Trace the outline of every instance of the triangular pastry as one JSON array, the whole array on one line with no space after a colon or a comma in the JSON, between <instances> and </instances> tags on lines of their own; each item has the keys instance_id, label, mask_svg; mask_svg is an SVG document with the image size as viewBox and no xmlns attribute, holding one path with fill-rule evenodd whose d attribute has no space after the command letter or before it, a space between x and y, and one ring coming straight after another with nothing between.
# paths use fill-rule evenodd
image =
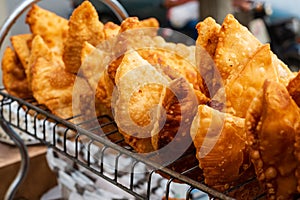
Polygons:
<instances>
[{"instance_id":1,"label":"triangular pastry","mask_svg":"<svg viewBox=\"0 0 300 200\"><path fill-rule=\"evenodd\" d=\"M198 107L197 114L193 120L190 132L196 149L196 156L199 161L199 167L203 170L203 174L205 179L205 183L214 188L220 191L224 191L234 185L239 179L243 172L250 168L250 163L248 159L248 155L246 145L246 135L244 131L244 119L231 115L227 113L223 113L206 105L199 105Z\"/></svg>"},{"instance_id":2,"label":"triangular pastry","mask_svg":"<svg viewBox=\"0 0 300 200\"><path fill-rule=\"evenodd\" d=\"M246 115L247 110L252 100L257 94L266 79L273 80L279 82L277 73L276 68L273 63L272 54L270 50L270 46L267 44L260 47L252 57L248 61L244 66L242 70L234 77L232 77L224 87L224 90L219 90L214 99L219 99L223 95L225 96L226 106L226 112L230 113L233 115L244 118ZM225 89L225 94L223 93Z\"/></svg>"},{"instance_id":3,"label":"triangular pastry","mask_svg":"<svg viewBox=\"0 0 300 200\"><path fill-rule=\"evenodd\" d=\"M299 138L300 130L300 114L299 109L295 102L293 101L284 85L278 82L266 80L261 91L251 104L248 110L245 123L246 125L247 141L250 148L250 156L251 160L254 165L258 179L266 190L268 199L292 199L297 192L297 180L295 174L298 163L294 155L295 147L295 137Z\"/></svg>"}]
</instances>

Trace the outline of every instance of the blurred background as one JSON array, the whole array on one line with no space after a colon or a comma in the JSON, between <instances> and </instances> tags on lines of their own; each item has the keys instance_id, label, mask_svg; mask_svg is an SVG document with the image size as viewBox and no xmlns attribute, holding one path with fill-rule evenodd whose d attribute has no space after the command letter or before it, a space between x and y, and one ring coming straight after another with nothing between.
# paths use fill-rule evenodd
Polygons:
<instances>
[{"instance_id":1,"label":"blurred background","mask_svg":"<svg viewBox=\"0 0 300 200\"><path fill-rule=\"evenodd\" d=\"M300 27L299 23L300 15L300 9L298 5L298 0L208 0L119 0L130 16L138 16L141 20L150 17L154 17L158 19L161 27L170 28L177 31L194 40L197 38L197 32L194 25L208 16L213 16L220 25L224 18L228 13L232 13L241 23L249 28L252 33L264 43L270 43L272 49L284 62L290 66L292 70L297 71L300 65L300 47L299 43ZM64 17L68 18L74 8L78 6L83 0L43 0L38 3L44 7L55 12ZM111 10L99 0L91 0L98 12L100 20L104 22L111 21L119 24L119 21ZM3 22L6 18L20 2L20 0L0 0L0 22ZM24 22L26 16L22 16L17 22L10 34L23 33L29 31L27 26Z\"/></svg>"}]
</instances>

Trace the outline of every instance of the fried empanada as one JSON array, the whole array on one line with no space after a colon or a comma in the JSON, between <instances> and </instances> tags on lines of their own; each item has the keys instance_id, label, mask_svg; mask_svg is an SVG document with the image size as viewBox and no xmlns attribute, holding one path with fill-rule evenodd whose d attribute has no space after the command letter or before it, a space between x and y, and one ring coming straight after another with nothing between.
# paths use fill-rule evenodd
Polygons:
<instances>
[{"instance_id":1,"label":"fried empanada","mask_svg":"<svg viewBox=\"0 0 300 200\"><path fill-rule=\"evenodd\" d=\"M156 35L157 37L157 32L159 27L159 23L158 22L155 18L151 18L143 20L139 20L138 17L129 17L122 21L119 32L117 46L115 47L115 51L118 56L116 57L118 57L124 54L127 50L134 49L136 50L139 49L147 48L155 45L155 41L154 43L153 39Z\"/></svg>"},{"instance_id":2,"label":"fried empanada","mask_svg":"<svg viewBox=\"0 0 300 200\"><path fill-rule=\"evenodd\" d=\"M171 81L167 86L165 93L161 102L163 109L166 115L165 121L160 120L156 123L159 123L161 128L158 132L152 130L152 144L155 150L158 150L165 147L169 149L167 156L172 157L168 154L176 155L180 155L187 151L192 143L189 131L191 123L193 119L196 114L197 108L198 103L199 103L193 88L191 86L182 76ZM208 102L204 101L203 104ZM165 146L169 145L169 147Z\"/></svg>"},{"instance_id":3,"label":"fried empanada","mask_svg":"<svg viewBox=\"0 0 300 200\"><path fill-rule=\"evenodd\" d=\"M247 143L250 148L250 156L251 160L254 165L258 179L266 190L268 199L293 199L295 194L297 193L297 180L295 174L296 168L298 163L294 155L295 147L295 137L300 135L300 115L299 108L290 96L286 88L283 84L273 81L266 80L260 93L253 100L248 110L245 121L247 137Z\"/></svg>"},{"instance_id":4,"label":"fried empanada","mask_svg":"<svg viewBox=\"0 0 300 200\"><path fill-rule=\"evenodd\" d=\"M228 14L225 18L220 29L218 42L215 53L214 60L219 71L221 76L225 82L234 74L238 74L240 71L242 66L249 61L252 56L262 44L259 41L246 27L242 25L236 20L232 14Z\"/></svg>"},{"instance_id":5,"label":"fried empanada","mask_svg":"<svg viewBox=\"0 0 300 200\"><path fill-rule=\"evenodd\" d=\"M122 22L120 26L120 33L130 30L135 29L152 28L158 28L159 26L159 22L154 18L150 18L142 20L139 20L138 17L129 17L122 21Z\"/></svg>"},{"instance_id":6,"label":"fried empanada","mask_svg":"<svg viewBox=\"0 0 300 200\"><path fill-rule=\"evenodd\" d=\"M78 74L86 78L89 82L94 91L96 88L100 79L102 73L106 70L108 65L111 63L114 58L114 57L113 53L109 50L111 50L111 46L109 49L109 41L108 41L101 43L97 48L91 44L87 42L83 42L83 47L81 53L81 61L82 65Z\"/></svg>"},{"instance_id":7,"label":"fried empanada","mask_svg":"<svg viewBox=\"0 0 300 200\"><path fill-rule=\"evenodd\" d=\"M38 57L34 63L31 67L32 77L32 89L33 95L37 102L44 105L54 114L64 119L69 118L73 116L72 107L72 102L73 88L76 77L75 75L70 73L66 72L64 68L64 64L61 58L53 53L47 46L46 42L42 43L40 39L39 45L43 46L42 48L47 50L43 56Z\"/></svg>"},{"instance_id":8,"label":"fried empanada","mask_svg":"<svg viewBox=\"0 0 300 200\"><path fill-rule=\"evenodd\" d=\"M77 7L73 12L69 20L69 27L67 39L64 43L63 60L65 64L66 71L73 73L77 73L81 65L81 51L85 40L94 46L96 46L105 39L104 27L103 23L99 21L99 17L97 12L94 6L89 1L85 1Z\"/></svg>"},{"instance_id":9,"label":"fried empanada","mask_svg":"<svg viewBox=\"0 0 300 200\"><path fill-rule=\"evenodd\" d=\"M290 80L296 76L293 73L284 62L279 59L272 51L271 53L272 57L272 61L275 68L276 69L279 82L280 82L286 86L287 86Z\"/></svg>"},{"instance_id":10,"label":"fried empanada","mask_svg":"<svg viewBox=\"0 0 300 200\"><path fill-rule=\"evenodd\" d=\"M48 61L49 60L52 58L52 54L49 54L49 49L47 45L45 45L45 43L43 39L40 35L36 35L32 40L31 49L30 55L28 61L28 65L25 71L27 77L28 85L28 86L31 91L32 85L32 71L31 69L39 57L47 57Z\"/></svg>"},{"instance_id":11,"label":"fried empanada","mask_svg":"<svg viewBox=\"0 0 300 200\"><path fill-rule=\"evenodd\" d=\"M209 17L202 21L197 24L196 28L198 32L198 36L196 42L196 51L195 53L196 65L201 75L205 85L207 92L207 96L213 97L218 90L222 87L223 81L213 59L215 54L216 49L218 42L219 33L221 26L215 22L215 20Z\"/></svg>"},{"instance_id":12,"label":"fried empanada","mask_svg":"<svg viewBox=\"0 0 300 200\"><path fill-rule=\"evenodd\" d=\"M35 35L40 35L48 46L50 48L51 48L54 53L58 55L62 55L64 43L67 37L68 31L68 20L55 14L55 13L49 11L41 8L37 5L35 3L27 14L26 21L26 22L29 26L32 34Z\"/></svg>"},{"instance_id":13,"label":"fried empanada","mask_svg":"<svg viewBox=\"0 0 300 200\"><path fill-rule=\"evenodd\" d=\"M30 98L32 97L32 93L28 87L27 80L24 67L22 65L15 51L9 47L7 47L4 52L4 54L2 60L2 66L3 82L4 86L8 93L14 96L21 98Z\"/></svg>"},{"instance_id":14,"label":"fried empanada","mask_svg":"<svg viewBox=\"0 0 300 200\"><path fill-rule=\"evenodd\" d=\"M112 116L110 106L111 102L103 101L100 102L98 98L95 98L96 90L99 81L101 86L113 85L114 84L109 84L109 78L107 81L102 79L103 78L102 74L104 73L107 63L106 65L105 57L109 57L109 55L105 52L98 49L89 43L88 42L84 42L83 47L81 53L81 62L82 64L79 72L77 75L82 77L86 80L90 87L93 100L92 104L95 105L95 111L97 116L106 114ZM105 88L102 92L106 93L101 95L107 95L108 91L110 91L110 96L113 90L109 88ZM106 97L101 98L106 100ZM98 58L103 58L101 59Z\"/></svg>"},{"instance_id":15,"label":"fried empanada","mask_svg":"<svg viewBox=\"0 0 300 200\"><path fill-rule=\"evenodd\" d=\"M197 114L192 123L190 133L193 139L194 144L196 148L196 156L199 161L199 166L203 171L206 184L220 191L224 191L235 185L235 184L246 170L250 167L250 163L248 161L248 154L246 146L246 135L244 129L244 119L225 113L220 112L206 105L199 105L198 108Z\"/></svg>"},{"instance_id":16,"label":"fried empanada","mask_svg":"<svg viewBox=\"0 0 300 200\"><path fill-rule=\"evenodd\" d=\"M115 77L115 81L117 89L117 100L114 106L115 118L120 130L125 136L127 142L131 145L139 152L146 152L143 148L151 146L152 150L157 150L162 148L171 142L173 138L177 138L175 144L179 144L181 139L186 137L190 138L189 133L185 132L187 129L181 128L186 126L188 127L194 116L193 110L198 104L198 97L193 88L188 81L177 72L171 73L177 70L170 67L167 71L162 70L159 66L154 66L140 56L138 52L134 51L128 51L125 55L121 63L117 69ZM185 149L179 148L182 154L190 147L188 143ZM204 98L203 103L207 102L209 98ZM181 132L176 137L177 132ZM185 141L181 141L183 145ZM172 151L176 151L173 147Z\"/></svg>"},{"instance_id":17,"label":"fried empanada","mask_svg":"<svg viewBox=\"0 0 300 200\"><path fill-rule=\"evenodd\" d=\"M279 79L277 74L276 67L273 62L272 56L269 43L259 48L244 66L240 73L230 79L228 83L224 87L225 91L226 105L226 112L239 117L244 118L249 106L253 99L261 88L265 80L267 79L279 82ZM224 95L222 90L219 90L214 98L217 99L221 96Z\"/></svg>"},{"instance_id":18,"label":"fried empanada","mask_svg":"<svg viewBox=\"0 0 300 200\"><path fill-rule=\"evenodd\" d=\"M189 53L194 54L193 48L189 48L186 46L181 46L182 49L185 49L187 54L183 56L177 50L177 46L172 50L165 48L150 48L137 50L140 55L151 64L160 68L168 75L172 71L178 74L176 76L181 76L187 80L188 82L192 84L194 89L198 90L206 94L203 81L197 68L195 64L191 62L184 57Z\"/></svg>"},{"instance_id":19,"label":"fried empanada","mask_svg":"<svg viewBox=\"0 0 300 200\"><path fill-rule=\"evenodd\" d=\"M109 40L107 40L96 47L87 42L84 42L81 54L81 60L82 64L80 70L78 71L78 75L84 77L88 82L92 90L96 97L95 101L97 102L98 106L102 107L103 105L110 110L111 106L111 98L113 90L115 86L114 82L112 80L109 76L107 72L108 66L112 65L112 60L114 57L113 53L108 46L112 45ZM103 47L100 46L103 45Z\"/></svg>"},{"instance_id":20,"label":"fried empanada","mask_svg":"<svg viewBox=\"0 0 300 200\"><path fill-rule=\"evenodd\" d=\"M105 23L104 27L105 39L107 40L112 38L118 35L118 34L120 30L120 26L112 22L108 22L106 23Z\"/></svg>"},{"instance_id":21,"label":"fried empanada","mask_svg":"<svg viewBox=\"0 0 300 200\"><path fill-rule=\"evenodd\" d=\"M115 81L118 91L117 95L115 96L116 100L114 101L113 107L115 114L115 119L120 131L124 136L126 142L130 145L138 152L145 153L153 151L153 148L151 142L151 131L153 130L154 124L157 120L158 106L161 102L162 95L164 94L165 86L168 82L168 79L161 74L135 51L131 51L126 53L121 63L116 72Z\"/></svg>"},{"instance_id":22,"label":"fried empanada","mask_svg":"<svg viewBox=\"0 0 300 200\"><path fill-rule=\"evenodd\" d=\"M215 57L214 56L216 49L218 43L219 33L221 26L218 24L216 22L213 18L209 17L206 18L206 19L196 25L197 33L198 31L198 36L196 42L196 46L200 46L206 50L211 57Z\"/></svg>"},{"instance_id":23,"label":"fried empanada","mask_svg":"<svg viewBox=\"0 0 300 200\"><path fill-rule=\"evenodd\" d=\"M298 106L299 108L300 106L300 71L299 71L296 76L297 77L295 77L291 80L290 81L287 86L287 89L289 93Z\"/></svg>"},{"instance_id":24,"label":"fried empanada","mask_svg":"<svg viewBox=\"0 0 300 200\"><path fill-rule=\"evenodd\" d=\"M30 34L23 34L11 36L10 40L15 51L25 70L27 70L28 66L27 67L29 60L31 48L31 42L33 38L33 35L29 33Z\"/></svg>"},{"instance_id":25,"label":"fried empanada","mask_svg":"<svg viewBox=\"0 0 300 200\"><path fill-rule=\"evenodd\" d=\"M144 36L149 39L149 43L140 43L139 45L145 44L145 46L136 49L140 56L146 60L160 71L164 71L165 75L172 77L171 72L183 77L190 83L193 85L194 89L199 90L195 92L199 94L200 100L204 98L207 93L205 89L203 81L195 65L195 47L181 44L168 43L165 40L158 36L154 37L150 37ZM118 58L115 53L115 55L110 55L111 58L115 57L115 59L110 62L104 72L101 74L96 91L96 95L99 100L107 104L110 104L112 90L115 84L115 75L120 63L121 63L123 58L123 53ZM106 46L114 47L113 42ZM96 47L101 51L102 48Z\"/></svg>"},{"instance_id":26,"label":"fried empanada","mask_svg":"<svg viewBox=\"0 0 300 200\"><path fill-rule=\"evenodd\" d=\"M159 109L158 118L154 125L154 128L151 132L151 141L154 150L158 152L153 161L164 167L171 169L176 172L181 173L198 166L198 161L195 155L195 148L190 133L190 127L193 119L197 111L197 105L200 103L206 103L207 98L198 100L197 94L190 83L184 78L179 76L170 81L166 88L161 104L163 109ZM198 168L192 172L194 173L190 173L184 174L188 177L198 181L203 179L202 171ZM171 178L166 174L158 171L159 174L167 178Z\"/></svg>"}]
</instances>

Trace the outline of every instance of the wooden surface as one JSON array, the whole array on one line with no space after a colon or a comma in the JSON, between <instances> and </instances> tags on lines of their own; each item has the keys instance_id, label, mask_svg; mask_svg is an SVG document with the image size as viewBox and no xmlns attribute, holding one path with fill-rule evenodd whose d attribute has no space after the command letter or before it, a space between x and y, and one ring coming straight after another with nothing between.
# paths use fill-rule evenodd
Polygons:
<instances>
[{"instance_id":1,"label":"wooden surface","mask_svg":"<svg viewBox=\"0 0 300 200\"><path fill-rule=\"evenodd\" d=\"M20 161L20 154L18 148L14 147L16 146L9 145L2 143L0 143L0 168L13 164ZM47 149L45 146L41 145L37 145L33 146L29 146L28 151L28 153L30 157L34 157L46 153Z\"/></svg>"},{"instance_id":2,"label":"wooden surface","mask_svg":"<svg viewBox=\"0 0 300 200\"><path fill-rule=\"evenodd\" d=\"M40 145L35 146L28 146L28 152L30 157L29 170L27 175L23 183L22 183L15 196L15 199L29 199L31 200L40 199L42 195L57 184L56 175L49 169L45 155L47 151L47 147ZM20 156L19 151L16 147L6 144L0 143L0 177L1 181L0 194L0 199L3 199L6 192L9 186L14 179L18 172L20 164Z\"/></svg>"}]
</instances>

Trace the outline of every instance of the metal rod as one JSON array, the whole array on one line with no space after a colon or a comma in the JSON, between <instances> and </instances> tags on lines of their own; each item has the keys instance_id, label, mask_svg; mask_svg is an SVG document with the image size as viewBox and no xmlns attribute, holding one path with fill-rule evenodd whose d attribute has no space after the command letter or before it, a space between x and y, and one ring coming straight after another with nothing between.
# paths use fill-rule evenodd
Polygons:
<instances>
[{"instance_id":1,"label":"metal rod","mask_svg":"<svg viewBox=\"0 0 300 200\"><path fill-rule=\"evenodd\" d=\"M18 135L7 123L7 122L2 119L0 121L0 125L3 129L9 136L14 142L15 144L19 149L21 156L21 162L19 170L17 175L9 187L5 195L5 200L12 200L19 186L20 185L27 174L29 166L29 158L27 148L23 141Z\"/></svg>"},{"instance_id":2,"label":"metal rod","mask_svg":"<svg viewBox=\"0 0 300 200\"><path fill-rule=\"evenodd\" d=\"M33 4L41 0L25 0L27 1L22 1L22 3L18 6L17 7L6 19L1 27L0 32L0 47L1 47L4 40L10 29L15 22L25 11L28 8Z\"/></svg>"},{"instance_id":3,"label":"metal rod","mask_svg":"<svg viewBox=\"0 0 300 200\"><path fill-rule=\"evenodd\" d=\"M18 6L16 8L6 19L1 27L0 32L0 47L1 47L4 40L9 31L15 22L31 5L40 1L42 0L25 0ZM119 20L121 23L125 18L129 17L128 13L127 12L121 4L116 0L99 0L109 7L112 10Z\"/></svg>"},{"instance_id":4,"label":"metal rod","mask_svg":"<svg viewBox=\"0 0 300 200\"><path fill-rule=\"evenodd\" d=\"M117 17L120 22L121 22L128 17L129 17L128 13L127 12L121 4L116 0L98 0L102 2L110 8L114 13Z\"/></svg>"}]
</instances>

